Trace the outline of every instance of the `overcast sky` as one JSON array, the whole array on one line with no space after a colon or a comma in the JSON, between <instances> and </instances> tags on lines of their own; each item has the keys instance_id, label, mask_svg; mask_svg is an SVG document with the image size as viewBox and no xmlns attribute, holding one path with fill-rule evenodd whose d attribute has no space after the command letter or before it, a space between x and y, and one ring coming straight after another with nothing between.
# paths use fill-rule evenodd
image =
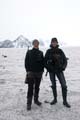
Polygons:
<instances>
[{"instance_id":1,"label":"overcast sky","mask_svg":"<svg viewBox=\"0 0 80 120\"><path fill-rule=\"evenodd\" d=\"M31 40L35 39L33 38L38 38L46 40L50 40L53 37L57 37L58 39L59 40L65 42L70 45L80 45L80 0L0 0L0 41L5 40L3 39L8 39L12 40L16 39L19 35L22 35Z\"/></svg>"}]
</instances>

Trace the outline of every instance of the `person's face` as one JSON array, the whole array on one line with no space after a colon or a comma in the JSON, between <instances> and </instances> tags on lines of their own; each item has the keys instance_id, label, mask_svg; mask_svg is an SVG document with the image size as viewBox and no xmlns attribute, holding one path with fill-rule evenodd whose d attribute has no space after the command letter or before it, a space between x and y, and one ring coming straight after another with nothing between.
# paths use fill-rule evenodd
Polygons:
<instances>
[{"instance_id":1,"label":"person's face","mask_svg":"<svg viewBox=\"0 0 80 120\"><path fill-rule=\"evenodd\" d=\"M38 48L39 46L39 42L37 41L35 41L33 45L34 48Z\"/></svg>"},{"instance_id":2,"label":"person's face","mask_svg":"<svg viewBox=\"0 0 80 120\"><path fill-rule=\"evenodd\" d=\"M50 44L54 47L55 47L59 44L55 41Z\"/></svg>"}]
</instances>

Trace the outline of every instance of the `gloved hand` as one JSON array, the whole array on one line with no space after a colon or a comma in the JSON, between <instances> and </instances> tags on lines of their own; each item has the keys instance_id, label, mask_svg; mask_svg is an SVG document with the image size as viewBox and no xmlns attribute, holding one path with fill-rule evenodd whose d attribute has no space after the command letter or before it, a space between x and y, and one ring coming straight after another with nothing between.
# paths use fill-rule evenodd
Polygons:
<instances>
[{"instance_id":1,"label":"gloved hand","mask_svg":"<svg viewBox=\"0 0 80 120\"><path fill-rule=\"evenodd\" d=\"M27 75L28 75L32 72L29 71L27 71Z\"/></svg>"},{"instance_id":2,"label":"gloved hand","mask_svg":"<svg viewBox=\"0 0 80 120\"><path fill-rule=\"evenodd\" d=\"M62 68L62 71L66 70L65 69L64 65Z\"/></svg>"},{"instance_id":3,"label":"gloved hand","mask_svg":"<svg viewBox=\"0 0 80 120\"><path fill-rule=\"evenodd\" d=\"M66 68L62 67L60 68L59 69L60 73L61 72L65 70L65 69Z\"/></svg>"}]
</instances>

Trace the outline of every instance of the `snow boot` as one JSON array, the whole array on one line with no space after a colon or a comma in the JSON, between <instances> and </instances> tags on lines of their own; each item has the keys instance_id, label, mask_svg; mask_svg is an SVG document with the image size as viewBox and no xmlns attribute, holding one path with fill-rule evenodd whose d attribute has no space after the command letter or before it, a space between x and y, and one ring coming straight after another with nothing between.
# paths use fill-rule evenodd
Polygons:
<instances>
[{"instance_id":1,"label":"snow boot","mask_svg":"<svg viewBox=\"0 0 80 120\"><path fill-rule=\"evenodd\" d=\"M27 99L27 109L28 111L31 110L32 98L32 97L28 98Z\"/></svg>"},{"instance_id":2,"label":"snow boot","mask_svg":"<svg viewBox=\"0 0 80 120\"><path fill-rule=\"evenodd\" d=\"M50 103L50 105L55 105L57 103L57 99L55 97L54 100L53 99Z\"/></svg>"},{"instance_id":3,"label":"snow boot","mask_svg":"<svg viewBox=\"0 0 80 120\"><path fill-rule=\"evenodd\" d=\"M63 101L63 105L68 108L70 108L71 107L67 101L67 88L62 88L62 93Z\"/></svg>"},{"instance_id":4,"label":"snow boot","mask_svg":"<svg viewBox=\"0 0 80 120\"><path fill-rule=\"evenodd\" d=\"M50 103L52 105L56 104L57 102L57 92L56 87L51 86L54 98Z\"/></svg>"},{"instance_id":5,"label":"snow boot","mask_svg":"<svg viewBox=\"0 0 80 120\"><path fill-rule=\"evenodd\" d=\"M41 106L42 103L38 100L38 95L35 94L34 97L34 103L39 106Z\"/></svg>"}]
</instances>

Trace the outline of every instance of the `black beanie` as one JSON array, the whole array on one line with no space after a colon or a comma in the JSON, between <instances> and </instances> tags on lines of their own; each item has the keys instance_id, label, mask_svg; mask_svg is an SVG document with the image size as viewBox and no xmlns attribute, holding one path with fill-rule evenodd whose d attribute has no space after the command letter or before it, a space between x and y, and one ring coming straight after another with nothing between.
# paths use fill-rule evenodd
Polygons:
<instances>
[{"instance_id":1,"label":"black beanie","mask_svg":"<svg viewBox=\"0 0 80 120\"><path fill-rule=\"evenodd\" d=\"M51 40L51 44L53 42L57 42L58 44L58 42L57 38L52 38Z\"/></svg>"}]
</instances>

